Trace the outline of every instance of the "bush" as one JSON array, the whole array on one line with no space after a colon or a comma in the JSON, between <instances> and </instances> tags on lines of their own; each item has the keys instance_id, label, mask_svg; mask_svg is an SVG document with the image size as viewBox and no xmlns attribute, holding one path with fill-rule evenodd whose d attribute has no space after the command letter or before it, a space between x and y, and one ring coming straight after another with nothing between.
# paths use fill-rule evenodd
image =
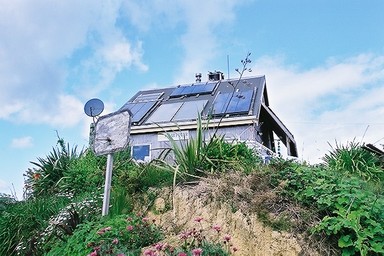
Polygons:
<instances>
[{"instance_id":1,"label":"bush","mask_svg":"<svg viewBox=\"0 0 384 256\"><path fill-rule=\"evenodd\" d=\"M96 222L88 222L80 225L66 243L62 243L55 248L54 248L46 255L116 255L120 254L129 255L138 255L143 247L148 246L160 240L162 237L160 230L147 218L143 218L139 216L118 215L118 216L109 218L105 217Z\"/></svg>"},{"instance_id":2,"label":"bush","mask_svg":"<svg viewBox=\"0 0 384 256\"><path fill-rule=\"evenodd\" d=\"M384 180L384 171L382 167L382 163L378 157L372 153L364 149L358 142L352 141L345 146L341 145L336 142L336 147L332 149L329 154L326 154L323 159L328 167L333 170L339 172L343 175L356 175L366 180L374 179L377 180Z\"/></svg>"},{"instance_id":3,"label":"bush","mask_svg":"<svg viewBox=\"0 0 384 256\"><path fill-rule=\"evenodd\" d=\"M303 204L316 208L322 219L313 229L314 233L324 233L329 237L331 241L336 241L337 246L342 250L343 255L378 255L384 253L384 229L382 220L384 219L384 196L382 192L378 192L371 186L371 182L365 181L360 178L357 173L350 175L341 175L336 171L328 167L321 166L313 167L290 162L284 162L272 165L274 168L271 175L271 183L274 185L283 184L283 193L287 196L294 198Z\"/></svg>"},{"instance_id":4,"label":"bush","mask_svg":"<svg viewBox=\"0 0 384 256\"><path fill-rule=\"evenodd\" d=\"M49 218L53 215L57 214L69 201L69 199L65 197L50 197L48 198L38 198L25 201L20 201L8 206L5 210L0 213L0 228L1 226L0 235L0 255L16 255L19 251L19 255L36 255L40 252L37 244L39 235L48 225Z\"/></svg>"},{"instance_id":5,"label":"bush","mask_svg":"<svg viewBox=\"0 0 384 256\"><path fill-rule=\"evenodd\" d=\"M65 172L66 172L73 161L83 154L83 151L77 152L77 147L70 148L69 144L65 145L63 139L59 138L58 143L60 147L53 147L51 152L44 158L38 157L36 162L30 162L36 167L32 168L29 168L24 175L26 177L25 184L26 189L25 194L26 198L34 198L42 196L47 196L62 192L60 189L59 184L64 177Z\"/></svg>"}]
</instances>

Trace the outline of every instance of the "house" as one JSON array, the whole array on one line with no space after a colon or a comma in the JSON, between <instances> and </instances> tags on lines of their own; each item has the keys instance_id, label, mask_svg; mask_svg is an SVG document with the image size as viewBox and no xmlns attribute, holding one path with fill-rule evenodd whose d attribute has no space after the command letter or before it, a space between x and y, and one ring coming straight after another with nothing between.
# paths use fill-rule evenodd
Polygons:
<instances>
[{"instance_id":1,"label":"house","mask_svg":"<svg viewBox=\"0 0 384 256\"><path fill-rule=\"evenodd\" d=\"M146 161L158 157L162 150L169 147L169 142L163 132L170 134L175 140L183 141L195 136L196 132L196 121L199 113L210 129L211 133L215 130L217 135L223 135L226 141L241 141L254 148L264 155L273 154L276 150L275 141L277 140L286 147L288 156L298 157L295 139L292 134L270 108L268 99L265 76L243 78L239 79L225 79L222 72L209 72L207 81L201 81L201 74L196 74L196 81L190 84L180 85L173 87L140 91L129 100L125 105L121 107L120 111L127 110L131 112L130 144L133 159Z\"/></svg>"}]
</instances>

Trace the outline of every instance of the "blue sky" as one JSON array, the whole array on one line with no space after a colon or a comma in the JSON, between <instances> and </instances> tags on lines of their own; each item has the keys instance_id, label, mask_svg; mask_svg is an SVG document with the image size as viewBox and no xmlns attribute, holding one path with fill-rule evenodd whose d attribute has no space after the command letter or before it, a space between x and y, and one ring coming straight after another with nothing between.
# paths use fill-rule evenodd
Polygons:
<instances>
[{"instance_id":1,"label":"blue sky","mask_svg":"<svg viewBox=\"0 0 384 256\"><path fill-rule=\"evenodd\" d=\"M227 55L230 60L230 78L236 77L235 68L240 67L240 61L251 51L251 76L265 75L271 107L295 136L301 160L317 163L336 141L343 143L354 140L374 144L380 148L384 142L384 14L384 0L301 1L297 0L190 0L70 1L46 1L0 0L0 192L9 193L13 186L19 198L22 198L23 173L32 166L29 162L48 154L57 141L56 132L72 145L87 145L90 118L83 113L83 106L90 98L99 97L106 105L103 115L115 111L140 89L169 86L194 81L194 73L221 70L227 76Z\"/></svg>"}]
</instances>

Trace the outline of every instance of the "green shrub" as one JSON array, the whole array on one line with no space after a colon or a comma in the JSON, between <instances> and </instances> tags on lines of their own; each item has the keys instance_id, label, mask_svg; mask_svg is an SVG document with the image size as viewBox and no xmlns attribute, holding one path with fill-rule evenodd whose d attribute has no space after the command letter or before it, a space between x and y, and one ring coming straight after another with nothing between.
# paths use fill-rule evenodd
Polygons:
<instances>
[{"instance_id":1,"label":"green shrub","mask_svg":"<svg viewBox=\"0 0 384 256\"><path fill-rule=\"evenodd\" d=\"M25 201L20 201L8 206L5 210L0 213L0 228L1 226L0 235L0 255L16 255L19 251L19 255L38 255L39 251L38 244L37 245L39 234L48 226L49 218L58 213L64 206L68 204L69 199L65 197L52 197L46 198L42 197L40 198L32 199Z\"/></svg>"},{"instance_id":2,"label":"green shrub","mask_svg":"<svg viewBox=\"0 0 384 256\"><path fill-rule=\"evenodd\" d=\"M73 193L75 196L79 195L93 192L97 190L104 185L106 162L106 157L102 156L96 156L93 151L88 149L85 153L72 161L68 167L63 173L63 177L59 185L60 191L65 191Z\"/></svg>"},{"instance_id":3,"label":"green shrub","mask_svg":"<svg viewBox=\"0 0 384 256\"><path fill-rule=\"evenodd\" d=\"M370 181L366 181L355 175L340 175L340 173L328 167L321 166L313 167L290 162L277 163L272 170L271 178L271 182L274 186L283 185L283 194L294 198L303 204L316 208L322 219L312 230L316 233L324 233L329 236L330 240L336 241L338 246L344 255L378 255L384 253L384 228L383 224L384 214L384 195L373 188Z\"/></svg>"},{"instance_id":4,"label":"green shrub","mask_svg":"<svg viewBox=\"0 0 384 256\"><path fill-rule=\"evenodd\" d=\"M243 171L247 173L254 169L257 165L261 163L260 157L257 156L254 151L250 148L243 142L235 142L229 143L225 141L223 136L218 137L213 137L205 144L203 150L203 154L211 161L206 161L202 162L200 168L207 171L216 172L223 172L234 169Z\"/></svg>"},{"instance_id":5,"label":"green shrub","mask_svg":"<svg viewBox=\"0 0 384 256\"><path fill-rule=\"evenodd\" d=\"M24 175L26 177L25 184L26 191L25 192L26 198L44 196L62 192L60 189L59 184L64 177L65 172L66 172L73 161L83 154L83 151L77 152L77 147L70 148L69 144L65 145L63 139L59 138L58 143L60 147L53 147L51 152L44 158L38 157L36 162L30 162L36 167L32 168L29 168Z\"/></svg>"},{"instance_id":6,"label":"green shrub","mask_svg":"<svg viewBox=\"0 0 384 256\"><path fill-rule=\"evenodd\" d=\"M96 222L89 222L79 225L73 235L69 238L67 242L58 245L50 251L47 255L87 255L93 253L99 255L108 255L106 254L117 255L120 253L127 255L139 255L141 248L148 246L162 239L162 235L158 227L155 226L148 218L144 218L137 216L119 215L119 216L108 218L105 217Z\"/></svg>"},{"instance_id":7,"label":"green shrub","mask_svg":"<svg viewBox=\"0 0 384 256\"><path fill-rule=\"evenodd\" d=\"M382 163L378 157L372 153L362 148L361 144L353 141L345 145L341 145L336 142L336 146L334 149L331 145L332 150L327 154L323 158L327 166L331 169L335 171L339 172L343 175L356 175L366 180L374 179L377 180L384 180L384 171L382 167Z\"/></svg>"}]
</instances>

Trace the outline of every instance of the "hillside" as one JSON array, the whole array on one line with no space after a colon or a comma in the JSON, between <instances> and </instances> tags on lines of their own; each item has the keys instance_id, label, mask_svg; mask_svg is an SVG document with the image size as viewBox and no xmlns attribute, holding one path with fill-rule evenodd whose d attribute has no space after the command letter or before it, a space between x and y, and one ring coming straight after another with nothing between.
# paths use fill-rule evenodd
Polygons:
<instances>
[{"instance_id":1,"label":"hillside","mask_svg":"<svg viewBox=\"0 0 384 256\"><path fill-rule=\"evenodd\" d=\"M130 157L130 151L123 151L115 154L114 168L109 215L101 218L101 197L103 189L106 158L94 155L91 150L80 152L60 140L48 155L39 159L25 174L27 191L25 200L18 202L6 195L2 196L0 211L0 255L179 255L384 255L384 217L383 162L378 156L355 143L337 147L324 157L324 164L315 166L290 160L275 158L268 164L263 164L257 155L243 143L228 144L221 138L214 138L208 143L192 142L181 148L173 148L175 161L172 165L162 159L146 163L135 163Z\"/></svg>"}]
</instances>

